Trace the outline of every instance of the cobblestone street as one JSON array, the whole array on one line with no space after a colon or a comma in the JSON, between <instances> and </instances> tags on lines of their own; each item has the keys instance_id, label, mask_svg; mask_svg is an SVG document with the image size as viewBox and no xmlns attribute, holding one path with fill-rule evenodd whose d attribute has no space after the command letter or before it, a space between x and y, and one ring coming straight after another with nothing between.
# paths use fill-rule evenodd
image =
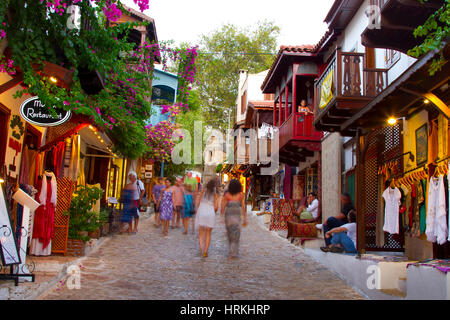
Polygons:
<instances>
[{"instance_id":1,"label":"cobblestone street","mask_svg":"<svg viewBox=\"0 0 450 320\"><path fill-rule=\"evenodd\" d=\"M82 262L81 289L54 288L44 294L40 299L183 299L196 300L219 299L361 299L362 297L338 277L302 253L302 251L285 240L275 236L258 224L254 218L249 218L249 225L243 229L241 239L240 258L234 261L227 260L227 244L224 226L221 220L217 218L217 225L212 234L212 241L207 259L201 257L194 234L182 235L182 229L169 229L169 237L162 237L159 229L153 227L153 217L141 222L138 235L118 235L109 240Z\"/></svg>"}]
</instances>

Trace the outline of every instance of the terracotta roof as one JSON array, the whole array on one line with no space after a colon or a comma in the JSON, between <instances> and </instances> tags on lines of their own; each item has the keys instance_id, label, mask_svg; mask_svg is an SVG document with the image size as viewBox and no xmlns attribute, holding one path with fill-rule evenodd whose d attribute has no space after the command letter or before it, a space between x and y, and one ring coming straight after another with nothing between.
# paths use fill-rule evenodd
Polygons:
<instances>
[{"instance_id":1,"label":"terracotta roof","mask_svg":"<svg viewBox=\"0 0 450 320\"><path fill-rule=\"evenodd\" d=\"M250 105L255 108L272 108L274 103L274 101L272 100L263 100L261 101L249 101L249 105Z\"/></svg>"},{"instance_id":2,"label":"terracotta roof","mask_svg":"<svg viewBox=\"0 0 450 320\"><path fill-rule=\"evenodd\" d=\"M313 45L305 45L293 46L281 45L277 55L268 72L266 77L263 82L261 86L261 89L265 87L269 79L277 64L284 52L299 53L299 54L306 53L314 53L315 46Z\"/></svg>"},{"instance_id":3,"label":"terracotta roof","mask_svg":"<svg viewBox=\"0 0 450 320\"><path fill-rule=\"evenodd\" d=\"M300 52L298 53L305 52L313 52L315 47L314 45L308 45L290 46L283 46L285 45L281 46L278 54L285 51L290 52Z\"/></svg>"},{"instance_id":4,"label":"terracotta roof","mask_svg":"<svg viewBox=\"0 0 450 320\"><path fill-rule=\"evenodd\" d=\"M132 8L122 4L122 5L126 11L127 10L130 14L134 15L139 18L145 21L152 22L154 23L154 19Z\"/></svg>"}]
</instances>

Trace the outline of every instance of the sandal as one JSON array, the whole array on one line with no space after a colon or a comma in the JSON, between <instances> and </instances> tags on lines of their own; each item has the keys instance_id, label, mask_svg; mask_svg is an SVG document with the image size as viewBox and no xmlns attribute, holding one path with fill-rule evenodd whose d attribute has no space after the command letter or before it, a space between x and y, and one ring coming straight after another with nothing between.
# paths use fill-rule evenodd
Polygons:
<instances>
[{"instance_id":1,"label":"sandal","mask_svg":"<svg viewBox=\"0 0 450 320\"><path fill-rule=\"evenodd\" d=\"M330 248L330 252L335 253L343 253L344 251L344 249L340 247L336 247L334 246Z\"/></svg>"},{"instance_id":2,"label":"sandal","mask_svg":"<svg viewBox=\"0 0 450 320\"><path fill-rule=\"evenodd\" d=\"M329 247L323 246L325 247L320 247L320 249L324 252L330 252L331 251L330 247Z\"/></svg>"}]
</instances>

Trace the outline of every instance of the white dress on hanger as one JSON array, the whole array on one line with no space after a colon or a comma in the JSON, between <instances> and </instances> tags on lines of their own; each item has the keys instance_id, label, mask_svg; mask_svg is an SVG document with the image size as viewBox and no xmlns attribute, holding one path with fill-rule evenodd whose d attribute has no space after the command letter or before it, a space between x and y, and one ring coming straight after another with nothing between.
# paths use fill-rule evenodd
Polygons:
<instances>
[{"instance_id":1,"label":"white dress on hanger","mask_svg":"<svg viewBox=\"0 0 450 320\"><path fill-rule=\"evenodd\" d=\"M447 223L447 217L445 193L445 188L443 180L443 175L438 178L431 177L428 190L428 201L426 223L426 230L427 240L431 242L436 242L441 245L447 241L448 230Z\"/></svg>"},{"instance_id":2,"label":"white dress on hanger","mask_svg":"<svg viewBox=\"0 0 450 320\"><path fill-rule=\"evenodd\" d=\"M385 201L385 222L382 230L391 234L399 234L399 210L401 195L401 193L398 188L393 189L389 187L383 193L383 197Z\"/></svg>"}]
</instances>

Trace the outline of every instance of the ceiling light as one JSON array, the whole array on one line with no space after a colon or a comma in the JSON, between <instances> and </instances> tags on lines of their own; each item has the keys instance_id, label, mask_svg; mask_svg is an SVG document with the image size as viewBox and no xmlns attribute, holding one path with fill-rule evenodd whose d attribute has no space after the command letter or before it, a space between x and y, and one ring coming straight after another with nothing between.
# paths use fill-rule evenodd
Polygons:
<instances>
[{"instance_id":1,"label":"ceiling light","mask_svg":"<svg viewBox=\"0 0 450 320\"><path fill-rule=\"evenodd\" d=\"M426 104L429 104L431 102L427 99L426 98L423 102Z\"/></svg>"},{"instance_id":2,"label":"ceiling light","mask_svg":"<svg viewBox=\"0 0 450 320\"><path fill-rule=\"evenodd\" d=\"M389 125L395 125L397 123L397 119L393 117L390 117L387 122L388 122Z\"/></svg>"},{"instance_id":3,"label":"ceiling light","mask_svg":"<svg viewBox=\"0 0 450 320\"><path fill-rule=\"evenodd\" d=\"M49 78L49 79L51 82L56 84L58 82L57 78L52 76L52 77Z\"/></svg>"}]
</instances>

